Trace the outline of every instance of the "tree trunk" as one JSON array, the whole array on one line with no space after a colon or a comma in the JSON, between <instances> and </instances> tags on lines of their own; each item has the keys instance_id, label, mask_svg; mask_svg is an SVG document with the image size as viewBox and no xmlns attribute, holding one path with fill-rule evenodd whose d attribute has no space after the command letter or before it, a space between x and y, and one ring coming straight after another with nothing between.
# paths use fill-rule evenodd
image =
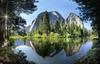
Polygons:
<instances>
[{"instance_id":1,"label":"tree trunk","mask_svg":"<svg viewBox=\"0 0 100 64\"><path fill-rule=\"evenodd\" d=\"M6 60L2 57L0 55L0 64L10 64L10 62Z\"/></svg>"},{"instance_id":2,"label":"tree trunk","mask_svg":"<svg viewBox=\"0 0 100 64\"><path fill-rule=\"evenodd\" d=\"M4 31L3 36L4 41L3 42L2 47L7 47L8 43L8 36L7 31Z\"/></svg>"},{"instance_id":3,"label":"tree trunk","mask_svg":"<svg viewBox=\"0 0 100 64\"><path fill-rule=\"evenodd\" d=\"M6 47L8 44L8 24L7 26L8 22L6 17L5 19L4 26L4 31L3 35L4 41L2 47Z\"/></svg>"},{"instance_id":4,"label":"tree trunk","mask_svg":"<svg viewBox=\"0 0 100 64\"><path fill-rule=\"evenodd\" d=\"M0 47L2 47L4 40L4 23L1 19L0 21Z\"/></svg>"},{"instance_id":5,"label":"tree trunk","mask_svg":"<svg viewBox=\"0 0 100 64\"><path fill-rule=\"evenodd\" d=\"M8 36L6 28L5 30L5 25L4 21L1 20L0 25L0 47L6 47L8 43Z\"/></svg>"}]
</instances>

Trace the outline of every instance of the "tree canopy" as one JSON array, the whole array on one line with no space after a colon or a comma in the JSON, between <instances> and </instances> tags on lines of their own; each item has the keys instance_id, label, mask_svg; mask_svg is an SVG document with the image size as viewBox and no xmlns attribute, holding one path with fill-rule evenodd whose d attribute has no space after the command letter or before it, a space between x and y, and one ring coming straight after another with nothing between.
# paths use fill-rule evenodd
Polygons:
<instances>
[{"instance_id":1,"label":"tree canopy","mask_svg":"<svg viewBox=\"0 0 100 64\"><path fill-rule=\"evenodd\" d=\"M26 23L25 19L24 19L21 17L20 16L21 13L27 13L25 14L33 13L37 8L35 4L33 4L37 1L35 0L0 0L0 63L3 64L16 64L17 61L17 64L31 64L33 63L28 63L28 61L24 59L26 57L22 57L18 55L13 55L15 54L10 52L12 51L9 51L10 54L7 53L7 51L10 49L6 46L9 46L7 45L8 43L7 42L9 41L7 41L9 37L8 32L11 33L13 29L14 31L21 28L22 26L23 28ZM7 63L8 61L6 63L6 60L9 60L13 63ZM11 55L12 58L10 60L10 56L8 55ZM6 48L7 48L7 50L3 50ZM24 63L19 63L22 61ZM6 45L5 46L5 47L2 46ZM14 57L17 56L16 58ZM7 57L4 57L5 56Z\"/></svg>"},{"instance_id":2,"label":"tree canopy","mask_svg":"<svg viewBox=\"0 0 100 64\"><path fill-rule=\"evenodd\" d=\"M80 12L84 20L85 19L85 20L91 20L92 22L93 29L96 29L98 33L98 37L99 37L99 39L100 39L100 8L99 5L100 5L100 0L72 0L75 1L79 5L79 8L82 11ZM100 40L98 40L98 42L96 43L96 46L95 46L95 52L94 52L94 56L93 56L94 61L89 60L92 62L92 64L95 63L95 64L99 64L100 60L99 58L100 58L100 55L99 55L100 53L99 52L100 52ZM91 64L91 63L90 63Z\"/></svg>"},{"instance_id":3,"label":"tree canopy","mask_svg":"<svg viewBox=\"0 0 100 64\"><path fill-rule=\"evenodd\" d=\"M72 0L74 1L79 5L78 9L79 8L81 12L80 13L84 20L88 20L92 21L92 24L93 28L97 29L97 30L99 34L100 37L100 26L99 28L100 22L99 24L100 18L99 17L100 13L100 9L99 4L100 4L100 0Z\"/></svg>"},{"instance_id":4,"label":"tree canopy","mask_svg":"<svg viewBox=\"0 0 100 64\"><path fill-rule=\"evenodd\" d=\"M4 42L5 38L7 38L7 35L9 34L5 34L9 32L7 31L15 30L15 28L23 27L26 23L26 22L21 16L20 18L20 13L25 13L30 14L28 13L33 13L33 10L34 12L37 8L35 4L33 4L37 1L33 0L0 0L0 30L1 28L0 33L0 42ZM5 25L7 28L7 30L5 30Z\"/></svg>"}]
</instances>

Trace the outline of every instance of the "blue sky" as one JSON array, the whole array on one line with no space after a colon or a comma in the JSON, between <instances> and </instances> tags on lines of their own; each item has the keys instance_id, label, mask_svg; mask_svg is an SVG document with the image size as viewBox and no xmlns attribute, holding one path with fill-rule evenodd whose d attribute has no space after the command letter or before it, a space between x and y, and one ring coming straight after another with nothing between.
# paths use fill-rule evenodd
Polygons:
<instances>
[{"instance_id":1,"label":"blue sky","mask_svg":"<svg viewBox=\"0 0 100 64\"><path fill-rule=\"evenodd\" d=\"M37 7L37 8L38 9L31 14L27 14L29 15L22 13L21 16L26 19L27 23L27 25L30 25L31 23L37 16L39 14L42 12L47 11L45 10L50 11L57 11L66 19L68 17L69 13L73 12L77 14L78 16L80 11L77 9L78 5L74 2L70 0L37 0L40 2L36 3ZM85 23L84 21L84 24L87 29L91 29L90 22Z\"/></svg>"}]
</instances>

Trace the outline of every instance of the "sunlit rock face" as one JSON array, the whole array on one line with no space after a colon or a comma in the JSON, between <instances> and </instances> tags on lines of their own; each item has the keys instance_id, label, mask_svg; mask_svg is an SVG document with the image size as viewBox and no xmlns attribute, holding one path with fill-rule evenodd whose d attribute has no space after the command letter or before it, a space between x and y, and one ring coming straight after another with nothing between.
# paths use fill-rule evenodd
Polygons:
<instances>
[{"instance_id":1,"label":"sunlit rock face","mask_svg":"<svg viewBox=\"0 0 100 64\"><path fill-rule=\"evenodd\" d=\"M83 28L84 27L83 22L79 16L74 13L70 13L67 19L66 18L66 23L71 24L73 24L79 27Z\"/></svg>"},{"instance_id":2,"label":"sunlit rock face","mask_svg":"<svg viewBox=\"0 0 100 64\"><path fill-rule=\"evenodd\" d=\"M64 22L64 18L56 11L52 11L47 13L49 14L50 25L54 26L55 25L57 21L61 21ZM45 12L43 12L39 14L35 20L34 19L32 23L29 31L32 31L33 29L37 29L39 25L40 20L41 22L41 17L43 16Z\"/></svg>"},{"instance_id":3,"label":"sunlit rock face","mask_svg":"<svg viewBox=\"0 0 100 64\"><path fill-rule=\"evenodd\" d=\"M84 27L82 19L77 15L74 13L70 13L65 22L65 19L60 15L62 14L60 14L56 11L50 11L52 12L48 12L50 21L50 26L52 27L53 25L54 27L57 21L60 22L62 22L66 24L66 23L69 24L73 24L79 27L83 28ZM40 13L37 17L38 18L35 18L30 26L29 32L33 30L39 29L38 28L39 24L41 21L41 16L42 18L45 13L46 12L44 12Z\"/></svg>"}]
</instances>

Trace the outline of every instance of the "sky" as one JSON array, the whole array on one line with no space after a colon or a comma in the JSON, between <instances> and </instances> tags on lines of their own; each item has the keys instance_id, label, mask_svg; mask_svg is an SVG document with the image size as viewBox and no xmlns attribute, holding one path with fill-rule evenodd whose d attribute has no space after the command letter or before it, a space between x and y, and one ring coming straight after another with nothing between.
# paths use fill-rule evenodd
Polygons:
<instances>
[{"instance_id":1,"label":"sky","mask_svg":"<svg viewBox=\"0 0 100 64\"><path fill-rule=\"evenodd\" d=\"M38 15L39 14L42 12L47 11L45 10L50 11L56 11L60 13L63 17L65 19L68 17L69 13L73 12L74 13L78 15L79 15L79 12L81 12L77 9L78 5L74 2L70 0L38 0L39 2L34 4L38 5L37 6L37 10L32 13L33 14L27 14L29 15L22 13L21 15L24 19L25 17L26 22L27 20L27 25L30 25L32 22ZM84 26L89 30L91 29L90 22L86 22L88 23L84 22Z\"/></svg>"}]
</instances>

